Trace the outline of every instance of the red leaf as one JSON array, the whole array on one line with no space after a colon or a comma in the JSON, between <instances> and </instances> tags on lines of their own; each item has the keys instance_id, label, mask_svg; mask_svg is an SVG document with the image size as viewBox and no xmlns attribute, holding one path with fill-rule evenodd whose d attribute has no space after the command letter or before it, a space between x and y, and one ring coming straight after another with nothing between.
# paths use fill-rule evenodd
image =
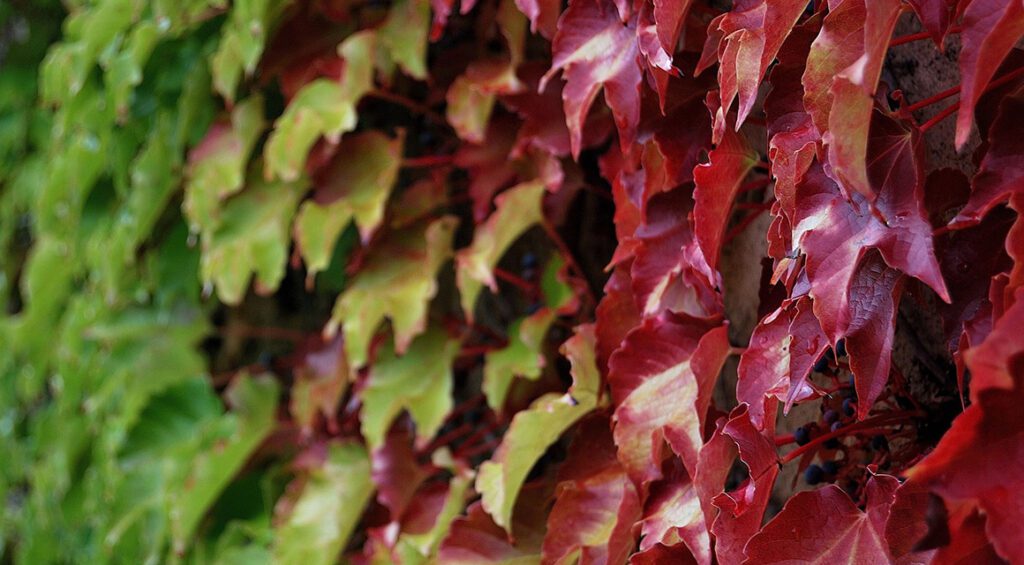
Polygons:
<instances>
[{"instance_id":1,"label":"red leaf","mask_svg":"<svg viewBox=\"0 0 1024 565\"><path fill-rule=\"evenodd\" d=\"M735 3L734 8L717 23L724 37L719 48L719 80L722 104L716 117L716 123L723 123L734 99L738 96L739 100L736 128L742 125L753 106L757 96L758 88L768 67L773 61L788 35L808 4L802 0L742 0Z\"/></svg>"},{"instance_id":2,"label":"red leaf","mask_svg":"<svg viewBox=\"0 0 1024 565\"><path fill-rule=\"evenodd\" d=\"M811 309L811 300L805 296L785 305L769 315L756 326L750 339L750 344L740 358L736 391L737 401L748 404L748 411L751 420L758 429L776 424L764 420L766 402L771 398L785 401L787 409L795 402L813 395L815 391L805 382L815 363L824 353L829 343Z\"/></svg>"},{"instance_id":3,"label":"red leaf","mask_svg":"<svg viewBox=\"0 0 1024 565\"><path fill-rule=\"evenodd\" d=\"M639 309L644 317L654 316L663 311L682 312L697 316L715 315L722 311L721 296L715 289L719 287L717 275L708 266L693 234L687 215L693 204L687 190L679 189L654 196L648 204L645 223L635 233L639 241L631 271L634 295Z\"/></svg>"},{"instance_id":4,"label":"red leaf","mask_svg":"<svg viewBox=\"0 0 1024 565\"><path fill-rule=\"evenodd\" d=\"M902 289L902 274L895 269L888 267L878 252L871 252L863 260L850 284L849 291L850 323L846 332L846 346L849 353L851 369L855 377L855 387L858 395L857 412L858 420L866 417L887 384L891 365L891 355L895 334L895 327L898 304Z\"/></svg>"},{"instance_id":5,"label":"red leaf","mask_svg":"<svg viewBox=\"0 0 1024 565\"><path fill-rule=\"evenodd\" d=\"M672 546L683 541L698 563L708 565L712 562L711 543L700 501L695 486L678 460L670 460L666 465L671 467L664 479L653 484L644 509L644 518L640 524L642 537L639 550L645 551L659 545Z\"/></svg>"},{"instance_id":6,"label":"red leaf","mask_svg":"<svg viewBox=\"0 0 1024 565\"><path fill-rule=\"evenodd\" d=\"M623 563L634 548L633 524L640 519L641 507L635 487L616 458L608 417L594 417L581 423L566 459L559 471L559 482L556 488L556 501L547 518L547 534L544 541L542 554L544 563L562 563L569 555L577 555L582 563Z\"/></svg>"},{"instance_id":7,"label":"red leaf","mask_svg":"<svg viewBox=\"0 0 1024 565\"><path fill-rule=\"evenodd\" d=\"M746 547L747 563L761 564L782 563L828 564L845 562L886 563L892 561L884 540L885 525L898 483L896 478L885 475L878 475L868 480L866 510L861 511L845 492L833 484L817 490L801 492L793 496L778 515L750 540Z\"/></svg>"},{"instance_id":8,"label":"red leaf","mask_svg":"<svg viewBox=\"0 0 1024 565\"><path fill-rule=\"evenodd\" d=\"M926 521L930 495L927 489L916 483L909 482L901 485L896 490L885 528L885 538L893 559L900 563L927 563L931 561L932 551L914 552L915 545L929 532Z\"/></svg>"},{"instance_id":9,"label":"red leaf","mask_svg":"<svg viewBox=\"0 0 1024 565\"><path fill-rule=\"evenodd\" d=\"M638 54L635 26L622 24L617 17L617 10L610 0L575 0L559 19L557 32L552 43L553 59L551 68L540 82L540 90L544 90L548 81L561 69L566 83L562 93L573 157L578 158L582 145L583 125L591 106L599 91L604 88L606 102L611 109L620 135L620 145L626 152L634 140L640 113L641 71L636 61Z\"/></svg>"},{"instance_id":10,"label":"red leaf","mask_svg":"<svg viewBox=\"0 0 1024 565\"><path fill-rule=\"evenodd\" d=\"M1024 191L1024 138L1021 134L1024 129L1024 87L1003 98L998 112L989 132L989 147L972 182L971 195L966 205L952 222L952 225L976 223L997 204L1004 202L1012 195Z\"/></svg>"},{"instance_id":11,"label":"red leaf","mask_svg":"<svg viewBox=\"0 0 1024 565\"><path fill-rule=\"evenodd\" d=\"M504 529L494 523L479 501L470 504L465 515L454 520L438 552L438 562L448 565L474 565L486 563L527 562L535 562L539 560L548 505L546 488L527 487L523 489L517 499L513 526L514 542Z\"/></svg>"},{"instance_id":12,"label":"red leaf","mask_svg":"<svg viewBox=\"0 0 1024 565\"><path fill-rule=\"evenodd\" d=\"M752 150L740 136L728 130L724 133L721 141L709 156L709 163L698 165L693 171L696 187L694 191L694 212L695 234L706 259L712 269L716 269L725 229L727 227L732 205L743 181L759 159L757 152Z\"/></svg>"},{"instance_id":13,"label":"red leaf","mask_svg":"<svg viewBox=\"0 0 1024 565\"><path fill-rule=\"evenodd\" d=\"M833 79L831 88L832 102L827 130L823 132L822 138L828 149L828 162L833 172L832 176L840 181L847 193L855 191L873 201L876 193L869 184L870 166L865 160L870 151L869 126L877 124L872 119L873 99L891 35L903 6L899 0L873 0L865 3L862 46L858 58ZM857 0L846 0L846 5Z\"/></svg>"},{"instance_id":14,"label":"red leaf","mask_svg":"<svg viewBox=\"0 0 1024 565\"><path fill-rule=\"evenodd\" d=\"M948 32L950 23L950 9L952 4L951 0L907 0L916 13L923 26L932 37L937 46L941 48L945 37Z\"/></svg>"},{"instance_id":15,"label":"red leaf","mask_svg":"<svg viewBox=\"0 0 1024 565\"><path fill-rule=\"evenodd\" d=\"M616 266L604 288L604 295L597 307L595 328L596 336L596 349L598 365L604 373L607 373L608 361L614 351L619 348L629 331L640 324L641 319L630 289L629 264Z\"/></svg>"},{"instance_id":16,"label":"red leaf","mask_svg":"<svg viewBox=\"0 0 1024 565\"><path fill-rule=\"evenodd\" d=\"M634 554L630 557L629 565L660 565L670 563L674 565L696 565L697 562L688 548L682 542L671 547L667 547L661 544L657 544L645 550Z\"/></svg>"},{"instance_id":17,"label":"red leaf","mask_svg":"<svg viewBox=\"0 0 1024 565\"><path fill-rule=\"evenodd\" d=\"M925 485L949 501L975 501L987 517L985 530L1000 556L1014 562L1024 560L1024 531L1020 526L1024 521L1024 474L1016 471L1024 467L1024 412L1019 408L1024 400L1024 340L1020 340L1020 331L1024 324L1024 291L1017 291L1017 302L1004 314L986 340L979 346L967 352L966 359L973 376L971 383L971 405L958 417L933 451L920 463L908 471L911 481Z\"/></svg>"},{"instance_id":18,"label":"red leaf","mask_svg":"<svg viewBox=\"0 0 1024 565\"><path fill-rule=\"evenodd\" d=\"M667 313L661 317L648 319L640 326L629 333L621 348L612 355L608 380L616 408L614 416L614 435L620 459L633 481L640 485L660 478L664 442L668 443L673 452L681 456L689 473L695 472L698 453L703 443L702 436L704 416L710 403L712 389L730 348L726 328L719 319L705 319Z\"/></svg>"},{"instance_id":19,"label":"red leaf","mask_svg":"<svg viewBox=\"0 0 1024 565\"><path fill-rule=\"evenodd\" d=\"M428 478L429 474L417 461L413 446L413 436L407 428L402 426L397 426L388 434L384 444L372 452L372 480L377 489L377 500L389 509L392 522L400 520L420 485Z\"/></svg>"},{"instance_id":20,"label":"red leaf","mask_svg":"<svg viewBox=\"0 0 1024 565\"><path fill-rule=\"evenodd\" d=\"M962 45L959 62L962 81L956 131L956 148L962 148L971 132L975 106L1000 64L1024 33L1024 4L1018 1L994 0L971 0L964 12L960 37Z\"/></svg>"},{"instance_id":21,"label":"red leaf","mask_svg":"<svg viewBox=\"0 0 1024 565\"><path fill-rule=\"evenodd\" d=\"M531 23L531 31L535 33L539 33L545 38L550 39L555 35L558 16L561 8L561 2L557 0L515 0L516 5L523 14L527 16Z\"/></svg>"},{"instance_id":22,"label":"red leaf","mask_svg":"<svg viewBox=\"0 0 1024 565\"><path fill-rule=\"evenodd\" d=\"M693 0L653 0L653 11L657 29L657 35L663 49L668 53L670 57L674 55L682 25L686 18Z\"/></svg>"},{"instance_id":23,"label":"red leaf","mask_svg":"<svg viewBox=\"0 0 1024 565\"><path fill-rule=\"evenodd\" d=\"M751 422L744 404L734 410L723 432L736 443L742 460L749 468L749 478L735 491L718 495L713 502L720 510L711 530L716 540L716 555L719 563L740 563L744 557L744 548L753 535L760 529L763 518L779 468L771 429L761 432ZM765 418L774 421L775 411L773 407Z\"/></svg>"},{"instance_id":24,"label":"red leaf","mask_svg":"<svg viewBox=\"0 0 1024 565\"><path fill-rule=\"evenodd\" d=\"M772 87L765 100L764 107L768 123L769 150L768 155L771 162L771 171L775 179L774 193L782 211L790 222L795 216L795 185L810 166L816 152L816 143L821 138L804 106L804 89L801 81L811 44L821 28L821 17L816 17L795 28L778 54L779 62L772 70L769 78Z\"/></svg>"},{"instance_id":25,"label":"red leaf","mask_svg":"<svg viewBox=\"0 0 1024 565\"><path fill-rule=\"evenodd\" d=\"M921 206L921 185L916 174L909 179L904 175L886 177L875 206L889 222L884 223L871 213L867 202L855 192L851 203L842 197L836 184L824 174L822 167L815 163L797 187L797 219L792 238L806 254L806 270L810 283L815 312L829 338L836 341L845 334L850 324L849 287L857 267L869 249L878 249L888 265L918 278L936 290L943 299L948 300L948 294L932 249L931 230ZM893 144L874 153L897 151L897 157L905 162L910 144L903 139L888 137L883 142ZM917 184L902 184L900 180ZM907 190L907 186L915 186L914 190Z\"/></svg>"}]
</instances>

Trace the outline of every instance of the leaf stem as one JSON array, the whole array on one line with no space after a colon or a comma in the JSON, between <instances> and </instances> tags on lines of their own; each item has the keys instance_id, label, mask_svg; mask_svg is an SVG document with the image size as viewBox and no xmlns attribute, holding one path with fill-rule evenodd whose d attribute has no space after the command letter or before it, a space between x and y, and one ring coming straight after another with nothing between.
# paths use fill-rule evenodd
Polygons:
<instances>
[{"instance_id":1,"label":"leaf stem","mask_svg":"<svg viewBox=\"0 0 1024 565\"><path fill-rule=\"evenodd\" d=\"M945 108L933 117L920 126L920 131L922 134L929 130L944 119L957 111L960 106L960 101L958 101ZM1023 75L1024 75L1024 66L1004 75L988 84L983 92L988 92L1005 84Z\"/></svg>"},{"instance_id":2,"label":"leaf stem","mask_svg":"<svg viewBox=\"0 0 1024 565\"><path fill-rule=\"evenodd\" d=\"M899 36L892 39L889 44L889 47L897 46L916 41L931 38L931 33L925 31ZM954 26L949 28L947 35L959 33L962 29L958 26Z\"/></svg>"},{"instance_id":3,"label":"leaf stem","mask_svg":"<svg viewBox=\"0 0 1024 565\"><path fill-rule=\"evenodd\" d=\"M912 411L884 414L863 420L822 435L815 438L808 443L792 451L781 459L780 463L785 464L818 447L829 440L865 430L872 430L884 426L902 423L912 418L922 416L920 412Z\"/></svg>"},{"instance_id":4,"label":"leaf stem","mask_svg":"<svg viewBox=\"0 0 1024 565\"><path fill-rule=\"evenodd\" d=\"M531 296L537 293L537 285L503 269L496 267L492 269L495 277L516 287Z\"/></svg>"}]
</instances>

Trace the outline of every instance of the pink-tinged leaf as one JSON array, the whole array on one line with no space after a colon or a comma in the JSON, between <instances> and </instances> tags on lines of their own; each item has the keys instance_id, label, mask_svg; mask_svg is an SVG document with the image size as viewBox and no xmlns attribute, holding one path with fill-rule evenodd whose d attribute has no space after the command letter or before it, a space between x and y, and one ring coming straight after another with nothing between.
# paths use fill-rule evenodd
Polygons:
<instances>
[{"instance_id":1,"label":"pink-tinged leaf","mask_svg":"<svg viewBox=\"0 0 1024 565\"><path fill-rule=\"evenodd\" d=\"M771 171L775 180L774 193L788 221L795 216L795 186L813 161L820 136L804 106L804 89L801 81L811 45L821 28L821 17L817 16L794 29L789 38L780 50L778 56L779 62L772 70L769 78L772 87L765 99L764 108L767 117L769 144L768 156L771 163Z\"/></svg>"},{"instance_id":2,"label":"pink-tinged leaf","mask_svg":"<svg viewBox=\"0 0 1024 565\"><path fill-rule=\"evenodd\" d=\"M629 264L616 266L604 288L604 295L597 307L595 328L596 338L596 349L598 365L605 375L608 370L608 361L614 351L619 348L628 333L641 323L641 319L632 296L629 273Z\"/></svg>"},{"instance_id":3,"label":"pink-tinged leaf","mask_svg":"<svg viewBox=\"0 0 1024 565\"><path fill-rule=\"evenodd\" d=\"M669 77L664 93L659 99L659 104L655 104L652 96L645 97L638 137L644 139L651 136L654 145L661 159L657 176L663 178L663 190L668 190L693 180L693 170L707 151L711 149L711 117L704 104L704 96L711 83L705 79L698 80L690 77ZM648 185L645 202L653 193ZM648 169L646 161L643 168Z\"/></svg>"},{"instance_id":4,"label":"pink-tinged leaf","mask_svg":"<svg viewBox=\"0 0 1024 565\"><path fill-rule=\"evenodd\" d=\"M977 223L996 205L1006 201L1011 195L1024 192L1024 138L1021 134L1024 123L1024 87L1003 98L998 112L989 132L989 146L978 170L972 180L971 195L966 205L952 222L953 225Z\"/></svg>"},{"instance_id":5,"label":"pink-tinged leaf","mask_svg":"<svg viewBox=\"0 0 1024 565\"><path fill-rule=\"evenodd\" d=\"M391 521L400 521L421 484L431 475L417 460L413 445L414 436L406 426L398 425L390 432L382 445L371 452L371 475L377 490L377 500L389 510Z\"/></svg>"},{"instance_id":6,"label":"pink-tinged leaf","mask_svg":"<svg viewBox=\"0 0 1024 565\"><path fill-rule=\"evenodd\" d=\"M885 537L892 558L901 565L922 564L929 563L935 551L914 551L916 544L928 534L927 515L930 495L927 489L913 482L908 482L901 485L896 489L885 528Z\"/></svg>"},{"instance_id":7,"label":"pink-tinged leaf","mask_svg":"<svg viewBox=\"0 0 1024 565\"><path fill-rule=\"evenodd\" d=\"M751 420L757 428L762 429L766 426L774 426L774 421L764 421L766 402L786 401L787 411L793 402L813 396L814 390L805 382L814 365L828 347L829 342L812 311L810 298L801 297L770 314L755 327L748 346L740 358L736 391L737 402L748 403L748 410Z\"/></svg>"},{"instance_id":8,"label":"pink-tinged leaf","mask_svg":"<svg viewBox=\"0 0 1024 565\"><path fill-rule=\"evenodd\" d=\"M492 521L479 501L469 505L466 515L454 520L447 536L440 546L437 562L442 565L478 565L482 563L511 565L540 562L541 546L544 534L545 516L548 505L546 493L540 488L526 488L516 507L513 538L503 529Z\"/></svg>"},{"instance_id":9,"label":"pink-tinged leaf","mask_svg":"<svg viewBox=\"0 0 1024 565\"><path fill-rule=\"evenodd\" d=\"M697 565L697 561L685 544L680 543L670 547L661 544L657 544L645 550L633 554L630 558L629 565L660 565L670 563L674 565Z\"/></svg>"},{"instance_id":10,"label":"pink-tinged leaf","mask_svg":"<svg viewBox=\"0 0 1024 565\"><path fill-rule=\"evenodd\" d=\"M970 563L1002 565L1006 563L996 552L985 531L986 520L973 505L964 504L960 510L950 517L948 527L949 543L939 548L929 565L961 565Z\"/></svg>"},{"instance_id":11,"label":"pink-tinged leaf","mask_svg":"<svg viewBox=\"0 0 1024 565\"><path fill-rule=\"evenodd\" d=\"M666 464L669 469L664 479L652 484L645 506L643 519L640 524L642 538L640 544L640 550L645 551L660 545L670 547L683 542L699 564L710 565L712 559L710 538L700 500L695 486L678 459L670 459Z\"/></svg>"},{"instance_id":12,"label":"pink-tinged leaf","mask_svg":"<svg viewBox=\"0 0 1024 565\"><path fill-rule=\"evenodd\" d=\"M959 61L959 65L962 79L956 131L956 148L961 149L969 137L974 119L975 106L1000 64L1024 33L1024 4L1018 1L994 0L974 0L968 4L963 16L960 37L962 45Z\"/></svg>"},{"instance_id":13,"label":"pink-tinged leaf","mask_svg":"<svg viewBox=\"0 0 1024 565\"><path fill-rule=\"evenodd\" d=\"M674 55L681 30L688 14L693 0L653 0L653 13L657 31L657 36L664 51L668 53L670 57Z\"/></svg>"},{"instance_id":14,"label":"pink-tinged leaf","mask_svg":"<svg viewBox=\"0 0 1024 565\"><path fill-rule=\"evenodd\" d=\"M303 364L294 370L294 383L291 389L289 408L290 412L306 436L312 433L317 416L322 416L326 421L328 430L337 430L337 416L340 400L348 388L350 377L350 366L343 348L343 339L339 336L330 341L321 348L307 353Z\"/></svg>"},{"instance_id":15,"label":"pink-tinged leaf","mask_svg":"<svg viewBox=\"0 0 1024 565\"><path fill-rule=\"evenodd\" d=\"M545 38L549 40L555 36L557 22L561 6L561 2L557 0L515 0L515 4L519 9L530 21L530 28L533 33L539 33Z\"/></svg>"},{"instance_id":16,"label":"pink-tinged leaf","mask_svg":"<svg viewBox=\"0 0 1024 565\"><path fill-rule=\"evenodd\" d=\"M863 42L862 53L856 61L837 75L831 84L832 108L829 114L828 130L823 133L823 139L828 151L828 161L834 175L848 192L857 191L871 201L876 197L869 183L866 159L869 149L869 127L872 123L873 99L891 35L903 6L900 0L874 0L865 4L865 20L863 24Z\"/></svg>"},{"instance_id":17,"label":"pink-tinged leaf","mask_svg":"<svg viewBox=\"0 0 1024 565\"><path fill-rule=\"evenodd\" d=\"M522 120L514 147L514 153L519 153L531 146L559 157L568 156L571 152L570 133L562 100L563 83L547 84L543 90L537 89L545 69L539 62L522 64L518 71L520 79L527 87L520 93L501 97L502 102L518 115ZM589 112L582 126L581 148L588 148L602 144L607 138L613 126L611 116L604 110ZM503 124L504 132L515 129L511 124Z\"/></svg>"},{"instance_id":18,"label":"pink-tinged leaf","mask_svg":"<svg viewBox=\"0 0 1024 565\"><path fill-rule=\"evenodd\" d=\"M730 350L726 328L719 319L705 319L667 313L660 317L647 319L627 336L623 346L611 356L608 381L611 387L613 403L617 406L614 416L614 433L620 459L634 482L640 485L660 478L665 441L682 458L689 473L695 472L697 458L702 444L703 420L709 404L713 385Z\"/></svg>"},{"instance_id":19,"label":"pink-tinged leaf","mask_svg":"<svg viewBox=\"0 0 1024 565\"><path fill-rule=\"evenodd\" d=\"M645 223L635 232L638 243L631 271L634 295L643 317L654 316L663 311L680 312L698 316L716 315L722 312L721 294L717 292L718 276L708 265L694 235L687 216L693 205L688 191L683 188L654 196L648 203Z\"/></svg>"},{"instance_id":20,"label":"pink-tinged leaf","mask_svg":"<svg viewBox=\"0 0 1024 565\"><path fill-rule=\"evenodd\" d=\"M695 234L704 256L712 269L716 269L724 234L732 208L733 202L745 178L759 160L759 156L738 134L727 130L719 144L710 153L708 163L699 165L693 171L696 187L694 191L694 212Z\"/></svg>"},{"instance_id":21,"label":"pink-tinged leaf","mask_svg":"<svg viewBox=\"0 0 1024 565\"><path fill-rule=\"evenodd\" d=\"M612 146L599 160L600 171L604 177L611 180L612 188L612 197L615 207L613 220L618 244L608 267L630 263L641 243L637 236L638 229L643 223L643 202L646 176L637 163L623 155L617 146Z\"/></svg>"},{"instance_id":22,"label":"pink-tinged leaf","mask_svg":"<svg viewBox=\"0 0 1024 565\"><path fill-rule=\"evenodd\" d=\"M902 292L902 276L899 271L888 266L877 252L872 252L864 258L850 283L849 292L849 309L850 322L846 332L846 346L849 353L851 369L855 377L855 387L858 394L857 413L858 420L866 417L888 382L899 298Z\"/></svg>"},{"instance_id":23,"label":"pink-tinged leaf","mask_svg":"<svg viewBox=\"0 0 1024 565\"><path fill-rule=\"evenodd\" d=\"M473 203L473 218L478 222L484 221L491 212L495 195L503 189L513 185L518 175L515 159L511 157L516 139L514 118L506 117L490 120L483 144L462 143L454 156L455 165L466 170L470 179L469 193Z\"/></svg>"},{"instance_id":24,"label":"pink-tinged leaf","mask_svg":"<svg viewBox=\"0 0 1024 565\"><path fill-rule=\"evenodd\" d=\"M590 108L599 91L604 88L606 102L611 109L619 132L620 145L626 152L634 140L640 115L640 101L642 74L636 60L639 54L635 28L618 20L616 7L608 0L575 0L559 19L558 30L552 43L553 57L552 67L540 82L540 90L544 90L549 80L561 69L566 82L562 95L570 138L573 158L578 158L582 146L583 126Z\"/></svg>"},{"instance_id":25,"label":"pink-tinged leaf","mask_svg":"<svg viewBox=\"0 0 1024 565\"><path fill-rule=\"evenodd\" d=\"M1007 252L1013 260L1013 266L1008 276L1006 295L1024 285L1024 195L1018 194L1012 197L1010 203L1012 208L1017 214L1017 218L1005 240L1005 247ZM1008 308L1013 303L1012 296L1005 296L1004 302Z\"/></svg>"},{"instance_id":26,"label":"pink-tinged leaf","mask_svg":"<svg viewBox=\"0 0 1024 565\"><path fill-rule=\"evenodd\" d=\"M744 558L744 548L753 535L760 529L774 483L779 471L773 437L773 430L766 430L767 434L758 430L749 419L745 406L741 405L734 410L723 431L737 446L742 460L748 468L750 477L734 491L720 494L713 499L713 504L720 510L712 526L712 532L716 539L716 556L719 563L741 563ZM765 418L774 421L776 409L772 408Z\"/></svg>"},{"instance_id":27,"label":"pink-tinged leaf","mask_svg":"<svg viewBox=\"0 0 1024 565\"><path fill-rule=\"evenodd\" d=\"M759 86L768 67L773 61L807 4L801 0L744 0L734 4L733 8L717 25L724 35L719 50L719 82L721 86L721 106L715 121L723 123L734 99L738 96L739 106L736 122L736 128L742 125L756 101Z\"/></svg>"},{"instance_id":28,"label":"pink-tinged leaf","mask_svg":"<svg viewBox=\"0 0 1024 565\"><path fill-rule=\"evenodd\" d=\"M720 417L716 423L716 429L702 448L699 455L697 467L693 482L704 516L705 524L713 524L718 513L718 509L713 504L714 498L721 494L738 453L736 445L732 438L725 434L725 428L728 423L728 418Z\"/></svg>"},{"instance_id":29,"label":"pink-tinged leaf","mask_svg":"<svg viewBox=\"0 0 1024 565\"><path fill-rule=\"evenodd\" d=\"M708 25L707 34L700 58L694 70L694 75L698 76L713 65L718 63L718 59L722 41L725 35L721 28L721 22L729 13L722 13L711 20Z\"/></svg>"},{"instance_id":30,"label":"pink-tinged leaf","mask_svg":"<svg viewBox=\"0 0 1024 565\"><path fill-rule=\"evenodd\" d=\"M863 52L864 38L863 28L866 15L863 0L848 0L833 7L823 21L821 30L811 46L806 61L806 67L802 80L804 92L804 105L820 135L829 130L829 116L833 106L833 96L831 89L834 77L857 61Z\"/></svg>"},{"instance_id":31,"label":"pink-tinged leaf","mask_svg":"<svg viewBox=\"0 0 1024 565\"><path fill-rule=\"evenodd\" d=\"M930 34L937 46L942 48L945 37L949 30L951 6L954 2L950 0L907 0L914 10L926 31Z\"/></svg>"},{"instance_id":32,"label":"pink-tinged leaf","mask_svg":"<svg viewBox=\"0 0 1024 565\"><path fill-rule=\"evenodd\" d=\"M1020 526L1024 521L1024 474L1015 471L1024 467L1024 412L1019 408L1024 400L1024 342L1019 336L1024 323L1024 291L1018 291L1015 304L1006 312L983 343L965 354L971 373L971 405L957 418L932 452L908 472L911 481L925 485L951 503L976 502L986 516L985 531L1000 556L1013 562L1024 560L1024 537Z\"/></svg>"},{"instance_id":33,"label":"pink-tinged leaf","mask_svg":"<svg viewBox=\"0 0 1024 565\"><path fill-rule=\"evenodd\" d=\"M746 547L747 563L767 564L778 563L830 564L837 563L889 563L891 559L884 538L885 526L899 481L895 477L879 474L868 481L865 511L861 511L845 492L833 484L817 490L801 492L791 498L780 513L752 538Z\"/></svg>"},{"instance_id":34,"label":"pink-tinged leaf","mask_svg":"<svg viewBox=\"0 0 1024 565\"><path fill-rule=\"evenodd\" d=\"M641 507L637 491L617 459L608 417L602 416L588 419L581 423L566 460L560 467L555 502L547 520L547 531L542 550L543 563L568 563L574 555L583 563L623 563L636 544L632 526L641 516Z\"/></svg>"},{"instance_id":35,"label":"pink-tinged leaf","mask_svg":"<svg viewBox=\"0 0 1024 565\"><path fill-rule=\"evenodd\" d=\"M852 202L846 201L835 182L826 176L820 164L814 163L797 188L797 219L792 238L806 256L806 271L810 283L815 312L830 339L836 341L844 335L850 323L849 292L850 283L862 258L871 247L880 251L887 264L921 280L933 288L944 300L949 298L932 247L931 228L922 209L920 181L902 176L886 178L875 206L889 222L885 224L870 212L868 203L854 192ZM913 190L907 190L908 184L898 184L898 178L918 183ZM898 149L906 150L907 146L892 145L887 151Z\"/></svg>"}]
</instances>

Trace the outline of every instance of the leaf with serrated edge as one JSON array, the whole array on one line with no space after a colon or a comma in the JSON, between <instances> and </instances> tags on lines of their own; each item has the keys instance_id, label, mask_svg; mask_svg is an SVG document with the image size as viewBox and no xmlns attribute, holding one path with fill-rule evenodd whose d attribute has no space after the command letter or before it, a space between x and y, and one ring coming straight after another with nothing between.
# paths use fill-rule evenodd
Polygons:
<instances>
[{"instance_id":1,"label":"leaf with serrated edge","mask_svg":"<svg viewBox=\"0 0 1024 565\"><path fill-rule=\"evenodd\" d=\"M343 133L353 130L357 122L356 104L373 86L373 53L375 38L373 32L365 31L352 35L339 45L338 52L346 63L343 75L338 81L321 78L306 84L289 103L284 113L276 122L264 150L265 165L264 174L267 178L297 179L301 174L310 148L322 136L332 143L337 143Z\"/></svg>"},{"instance_id":2,"label":"leaf with serrated edge","mask_svg":"<svg viewBox=\"0 0 1024 565\"><path fill-rule=\"evenodd\" d=\"M498 525L508 530L511 525L512 510L527 475L534 464L555 441L574 423L597 406L601 378L596 366L594 350L595 339L592 326L578 326L576 334L563 345L563 351L572 364L573 384L565 394L549 393L535 400L529 408L516 414L500 445L490 460L481 464L476 483L476 490L481 493L483 506Z\"/></svg>"},{"instance_id":3,"label":"leaf with serrated edge","mask_svg":"<svg viewBox=\"0 0 1024 565\"><path fill-rule=\"evenodd\" d=\"M451 247L457 220L449 215L432 222L416 224L389 234L374 247L374 253L369 254L366 262L336 302L331 319L324 331L332 336L340 325L345 338L345 351L353 368L360 368L366 364L369 344L381 322L386 318L390 318L395 336L395 347L399 353L404 352L413 338L425 330L428 305L437 291L436 273L452 255Z\"/></svg>"},{"instance_id":4,"label":"leaf with serrated edge","mask_svg":"<svg viewBox=\"0 0 1024 565\"><path fill-rule=\"evenodd\" d=\"M530 227L542 221L541 201L545 190L543 183L535 181L515 186L496 197L496 210L483 224L478 225L471 246L457 252L457 283L460 291L462 308L468 319L472 320L475 304L483 285L487 285L493 292L497 292L497 284L492 270L511 244Z\"/></svg>"},{"instance_id":5,"label":"leaf with serrated edge","mask_svg":"<svg viewBox=\"0 0 1024 565\"><path fill-rule=\"evenodd\" d=\"M355 529L366 506L371 500L374 486L371 480L371 469L369 457L362 446L352 443L331 443L326 458L322 465L311 472L290 515L275 532L273 554L275 563L286 565L327 565L335 562Z\"/></svg>"}]
</instances>

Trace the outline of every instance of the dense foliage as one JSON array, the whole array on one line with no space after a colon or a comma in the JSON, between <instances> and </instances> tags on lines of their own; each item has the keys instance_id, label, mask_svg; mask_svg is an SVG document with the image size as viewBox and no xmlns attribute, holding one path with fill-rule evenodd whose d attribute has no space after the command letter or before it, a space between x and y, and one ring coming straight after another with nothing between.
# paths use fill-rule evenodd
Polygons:
<instances>
[{"instance_id":1,"label":"dense foliage","mask_svg":"<svg viewBox=\"0 0 1024 565\"><path fill-rule=\"evenodd\" d=\"M30 564L77 562L358 563L888 563L1024 562L1024 133L1024 4L1019 0L659 0L418 0L11 0L0 5L0 294L0 561ZM899 92L882 80L893 48L926 44L958 63L960 84L947 91ZM917 330L908 319L928 321L938 352L893 353ZM961 152L955 170L926 163L935 145L949 141ZM751 333L737 330L737 302L759 317ZM941 123L954 115L956 131L940 142ZM735 280L758 281L754 295L741 293Z\"/></svg>"}]
</instances>

